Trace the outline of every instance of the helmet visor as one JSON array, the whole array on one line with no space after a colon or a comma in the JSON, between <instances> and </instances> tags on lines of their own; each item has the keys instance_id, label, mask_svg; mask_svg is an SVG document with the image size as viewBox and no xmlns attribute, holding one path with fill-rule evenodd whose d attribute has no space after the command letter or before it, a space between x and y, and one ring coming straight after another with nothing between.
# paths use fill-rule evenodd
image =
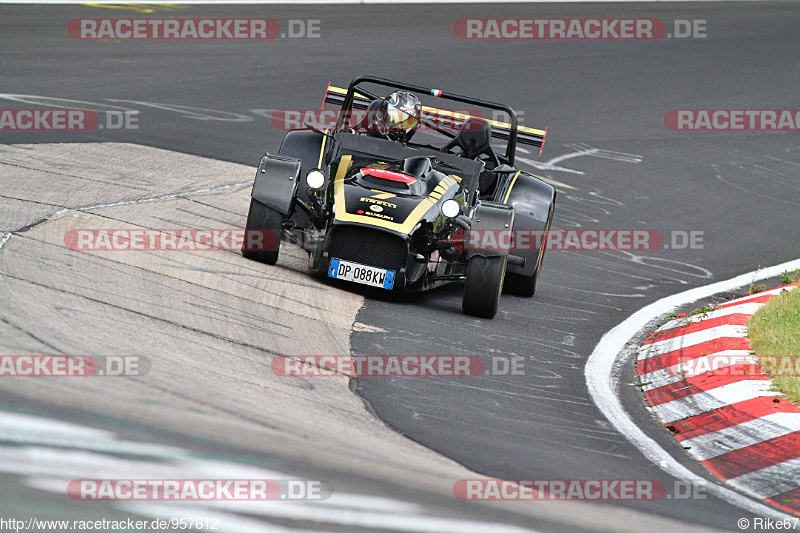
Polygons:
<instances>
[{"instance_id":1,"label":"helmet visor","mask_svg":"<svg viewBox=\"0 0 800 533\"><path fill-rule=\"evenodd\" d=\"M387 110L387 126L391 129L401 129L405 131L412 131L418 126L419 120L415 113L415 109L405 110L389 103Z\"/></svg>"}]
</instances>

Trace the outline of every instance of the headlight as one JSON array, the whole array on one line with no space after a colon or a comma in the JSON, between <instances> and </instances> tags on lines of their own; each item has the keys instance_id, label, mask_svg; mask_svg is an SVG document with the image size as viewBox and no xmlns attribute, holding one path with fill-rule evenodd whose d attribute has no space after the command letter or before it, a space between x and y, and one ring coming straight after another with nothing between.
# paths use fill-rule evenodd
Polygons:
<instances>
[{"instance_id":1,"label":"headlight","mask_svg":"<svg viewBox=\"0 0 800 533\"><path fill-rule=\"evenodd\" d=\"M325 180L325 176L321 171L317 170L311 170L306 177L306 181L309 188L314 189L320 189L324 184Z\"/></svg>"},{"instance_id":2,"label":"headlight","mask_svg":"<svg viewBox=\"0 0 800 533\"><path fill-rule=\"evenodd\" d=\"M450 218L454 218L460 214L460 205L456 200L450 199L444 202L442 206L442 212L446 217Z\"/></svg>"}]
</instances>

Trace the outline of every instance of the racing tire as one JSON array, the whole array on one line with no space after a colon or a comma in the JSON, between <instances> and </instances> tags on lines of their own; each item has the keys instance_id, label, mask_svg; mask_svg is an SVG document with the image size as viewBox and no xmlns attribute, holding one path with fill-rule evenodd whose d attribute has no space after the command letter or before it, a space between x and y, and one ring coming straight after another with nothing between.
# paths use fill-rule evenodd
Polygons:
<instances>
[{"instance_id":1,"label":"racing tire","mask_svg":"<svg viewBox=\"0 0 800 533\"><path fill-rule=\"evenodd\" d=\"M506 277L506 290L511 294L526 297L533 297L537 289L545 251L547 246L547 241L549 234L549 230L552 219L552 206L548 220L534 272L529 276L525 276L520 274L508 273Z\"/></svg>"},{"instance_id":2,"label":"racing tire","mask_svg":"<svg viewBox=\"0 0 800 533\"><path fill-rule=\"evenodd\" d=\"M245 238L242 250L242 255L246 258L270 265L276 264L279 256L281 236L284 216L279 212L269 207L254 199L251 199L249 212L247 216ZM274 232L276 240L273 250L248 250L248 230L268 230Z\"/></svg>"},{"instance_id":3,"label":"racing tire","mask_svg":"<svg viewBox=\"0 0 800 533\"><path fill-rule=\"evenodd\" d=\"M534 296L538 285L544 254L544 247L546 244L546 236L534 271L530 276L525 276L520 274L510 273L506 274L505 286L508 293L519 296L528 297Z\"/></svg>"},{"instance_id":4,"label":"racing tire","mask_svg":"<svg viewBox=\"0 0 800 533\"><path fill-rule=\"evenodd\" d=\"M466 314L484 318L493 318L497 313L501 296L507 263L508 256L494 256L490 257L474 256L469 260L462 302L462 310Z\"/></svg>"},{"instance_id":5,"label":"racing tire","mask_svg":"<svg viewBox=\"0 0 800 533\"><path fill-rule=\"evenodd\" d=\"M539 269L537 268L531 276L527 276L511 273L507 274L505 282L506 291L510 294L526 297L531 297L535 294L538 283L538 279Z\"/></svg>"}]
</instances>

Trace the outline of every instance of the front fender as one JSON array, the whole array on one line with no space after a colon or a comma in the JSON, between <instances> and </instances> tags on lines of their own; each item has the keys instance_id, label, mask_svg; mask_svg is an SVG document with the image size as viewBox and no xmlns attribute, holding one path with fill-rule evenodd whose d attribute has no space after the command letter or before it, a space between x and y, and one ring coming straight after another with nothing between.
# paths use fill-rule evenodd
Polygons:
<instances>
[{"instance_id":1,"label":"front fender","mask_svg":"<svg viewBox=\"0 0 800 533\"><path fill-rule=\"evenodd\" d=\"M478 202L472 221L472 225L467 237L467 258L477 255L485 257L504 256L509 255L509 249L504 244L505 237L509 238L506 244L510 245L510 240L515 214L512 206L491 202Z\"/></svg>"},{"instance_id":2,"label":"front fender","mask_svg":"<svg viewBox=\"0 0 800 533\"><path fill-rule=\"evenodd\" d=\"M290 213L300 175L301 160L278 155L266 154L260 161L256 174L251 194L252 198L271 208L285 215Z\"/></svg>"}]
</instances>

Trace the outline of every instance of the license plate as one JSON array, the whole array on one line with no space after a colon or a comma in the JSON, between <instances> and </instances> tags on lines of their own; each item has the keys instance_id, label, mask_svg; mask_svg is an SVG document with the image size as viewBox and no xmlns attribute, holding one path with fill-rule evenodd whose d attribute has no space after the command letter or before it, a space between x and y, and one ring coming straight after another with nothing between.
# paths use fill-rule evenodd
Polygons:
<instances>
[{"instance_id":1,"label":"license plate","mask_svg":"<svg viewBox=\"0 0 800 533\"><path fill-rule=\"evenodd\" d=\"M386 270L334 258L330 262L328 273L329 277L382 288L387 289L392 289L396 272L390 270Z\"/></svg>"}]
</instances>

